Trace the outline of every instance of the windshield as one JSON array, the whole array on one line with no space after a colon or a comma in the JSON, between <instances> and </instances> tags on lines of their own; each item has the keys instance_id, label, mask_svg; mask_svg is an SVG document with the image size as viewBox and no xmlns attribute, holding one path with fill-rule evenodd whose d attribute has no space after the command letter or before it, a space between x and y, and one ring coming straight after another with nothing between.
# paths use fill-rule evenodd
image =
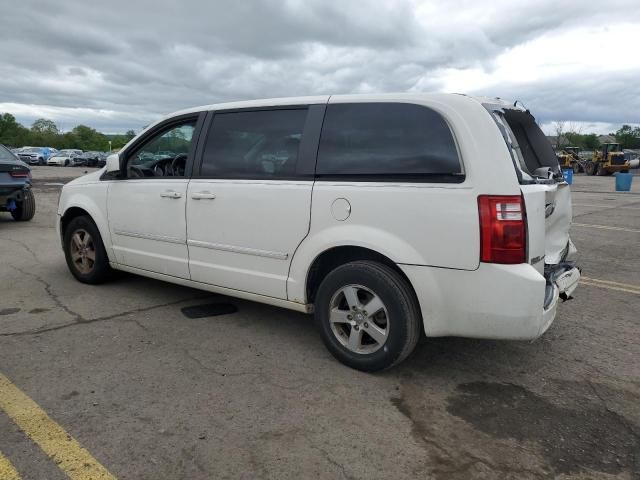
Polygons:
<instances>
[{"instance_id":1,"label":"windshield","mask_svg":"<svg viewBox=\"0 0 640 480\"><path fill-rule=\"evenodd\" d=\"M17 160L13 153L8 149L2 145L0 145L0 161L5 161L16 162Z\"/></svg>"},{"instance_id":2,"label":"windshield","mask_svg":"<svg viewBox=\"0 0 640 480\"><path fill-rule=\"evenodd\" d=\"M38 147L31 147L27 149L24 151L34 153L38 153L42 150Z\"/></svg>"}]
</instances>

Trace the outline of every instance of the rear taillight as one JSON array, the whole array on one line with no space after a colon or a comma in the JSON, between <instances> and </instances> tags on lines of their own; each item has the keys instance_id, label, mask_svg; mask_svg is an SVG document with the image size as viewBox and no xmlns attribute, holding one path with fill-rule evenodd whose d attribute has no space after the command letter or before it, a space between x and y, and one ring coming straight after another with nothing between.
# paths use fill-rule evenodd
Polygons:
<instances>
[{"instance_id":1,"label":"rear taillight","mask_svg":"<svg viewBox=\"0 0 640 480\"><path fill-rule=\"evenodd\" d=\"M20 171L10 171L10 176L16 178L24 178L28 177L29 173L30 172Z\"/></svg>"},{"instance_id":2,"label":"rear taillight","mask_svg":"<svg viewBox=\"0 0 640 480\"><path fill-rule=\"evenodd\" d=\"M526 262L526 214L523 200L521 196L503 196L481 195L478 199L478 203L480 222L480 258L481 262L504 264L516 264Z\"/></svg>"}]
</instances>

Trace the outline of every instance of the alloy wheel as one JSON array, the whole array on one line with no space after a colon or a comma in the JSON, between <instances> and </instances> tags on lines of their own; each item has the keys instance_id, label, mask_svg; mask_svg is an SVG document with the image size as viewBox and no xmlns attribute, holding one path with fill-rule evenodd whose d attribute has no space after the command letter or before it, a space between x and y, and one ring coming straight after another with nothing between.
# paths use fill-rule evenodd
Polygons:
<instances>
[{"instance_id":1,"label":"alloy wheel","mask_svg":"<svg viewBox=\"0 0 640 480\"><path fill-rule=\"evenodd\" d=\"M70 252L73 264L77 271L85 275L90 273L94 267L96 260L96 248L92 237L85 229L77 229L71 237Z\"/></svg>"},{"instance_id":2,"label":"alloy wheel","mask_svg":"<svg viewBox=\"0 0 640 480\"><path fill-rule=\"evenodd\" d=\"M332 332L340 343L346 348L352 352L360 354L370 354L383 347L389 335L389 319L387 310L380 297L370 289L361 285L346 285L338 290L331 299L329 317Z\"/></svg>"}]
</instances>

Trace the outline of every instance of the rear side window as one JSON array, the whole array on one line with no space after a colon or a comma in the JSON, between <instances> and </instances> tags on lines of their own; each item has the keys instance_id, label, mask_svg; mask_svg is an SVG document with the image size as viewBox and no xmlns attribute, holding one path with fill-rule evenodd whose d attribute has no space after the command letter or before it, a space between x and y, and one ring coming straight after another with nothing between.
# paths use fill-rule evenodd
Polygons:
<instances>
[{"instance_id":1,"label":"rear side window","mask_svg":"<svg viewBox=\"0 0 640 480\"><path fill-rule=\"evenodd\" d=\"M8 149L2 145L0 145L0 161L16 162L18 160L17 159L13 153Z\"/></svg>"},{"instance_id":2,"label":"rear side window","mask_svg":"<svg viewBox=\"0 0 640 480\"><path fill-rule=\"evenodd\" d=\"M308 109L283 109L279 110L249 111L222 113L216 113L206 141L200 175L205 177L258 179L263 178L290 178L295 176L301 140Z\"/></svg>"},{"instance_id":3,"label":"rear side window","mask_svg":"<svg viewBox=\"0 0 640 480\"><path fill-rule=\"evenodd\" d=\"M432 109L412 104L396 103L359 103L355 104L333 104L328 106L323 126L319 148L316 173L321 177L347 176L353 179L374 180L389 178L414 181L438 181L461 182L464 178L454 138L444 118Z\"/></svg>"}]
</instances>

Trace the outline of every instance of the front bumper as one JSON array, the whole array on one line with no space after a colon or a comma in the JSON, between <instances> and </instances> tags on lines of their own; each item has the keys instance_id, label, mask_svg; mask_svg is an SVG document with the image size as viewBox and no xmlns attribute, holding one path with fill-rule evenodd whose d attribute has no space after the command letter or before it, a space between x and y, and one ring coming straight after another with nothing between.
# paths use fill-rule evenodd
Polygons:
<instances>
[{"instance_id":1,"label":"front bumper","mask_svg":"<svg viewBox=\"0 0 640 480\"><path fill-rule=\"evenodd\" d=\"M565 284L558 285L554 283L550 300L547 294L547 279L530 264L504 265L480 263L477 270L469 271L407 265L400 265L416 290L423 317L426 336L455 336L492 339L521 340L534 340L547 330L555 318L558 302L563 294L568 291ZM580 280L577 268L569 285L571 294Z\"/></svg>"}]
</instances>

